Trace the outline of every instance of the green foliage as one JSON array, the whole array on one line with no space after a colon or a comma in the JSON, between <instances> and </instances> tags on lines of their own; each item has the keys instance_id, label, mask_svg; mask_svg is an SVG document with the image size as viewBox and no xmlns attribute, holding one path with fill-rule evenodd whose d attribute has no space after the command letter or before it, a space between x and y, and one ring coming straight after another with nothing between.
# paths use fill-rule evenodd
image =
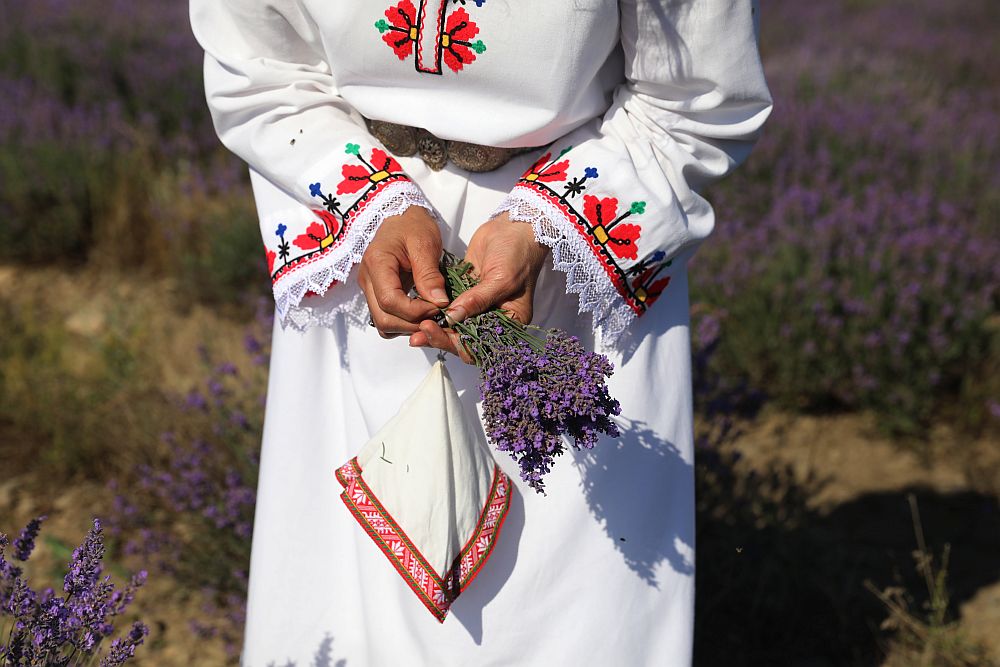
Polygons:
<instances>
[{"instance_id":1,"label":"green foliage","mask_svg":"<svg viewBox=\"0 0 1000 667\"><path fill-rule=\"evenodd\" d=\"M94 202L100 200L100 193L108 187L107 179L108 157L93 154L87 147L53 141L34 145L29 151L16 143L0 144L0 211L3 217L0 227L0 259L21 262L42 262L62 259L85 260L96 215Z\"/></svg>"},{"instance_id":2,"label":"green foliage","mask_svg":"<svg viewBox=\"0 0 1000 667\"><path fill-rule=\"evenodd\" d=\"M66 324L37 304L20 304L0 300L0 317L4 323L4 334L0 339L0 420L9 424L26 442L36 443L36 449L24 447L11 454L32 458L32 469L45 469L54 480L81 477L101 479L134 461L135 448L123 447L122 443L141 443L155 438L160 428L172 420L164 396L151 372L150 350L145 346L140 313L125 315L120 308L110 319L104 331L93 337L83 337L67 329Z\"/></svg>"},{"instance_id":3,"label":"green foliage","mask_svg":"<svg viewBox=\"0 0 1000 667\"><path fill-rule=\"evenodd\" d=\"M177 271L185 292L194 295L201 301L213 304L232 303L239 295L268 295L267 270L261 244L256 212L251 199L231 201L231 206L207 213L201 221L199 232L186 239L187 247L179 252Z\"/></svg>"}]
</instances>

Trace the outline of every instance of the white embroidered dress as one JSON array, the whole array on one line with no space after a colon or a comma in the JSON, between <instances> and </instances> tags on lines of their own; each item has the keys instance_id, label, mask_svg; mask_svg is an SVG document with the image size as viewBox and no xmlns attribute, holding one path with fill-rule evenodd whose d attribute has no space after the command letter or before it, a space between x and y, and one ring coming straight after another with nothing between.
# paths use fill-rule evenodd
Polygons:
<instances>
[{"instance_id":1,"label":"white embroidered dress","mask_svg":"<svg viewBox=\"0 0 1000 667\"><path fill-rule=\"evenodd\" d=\"M206 54L206 92L221 141L250 164L277 311L256 517L243 665L350 665L683 665L691 661L694 543L691 392L686 261L714 226L713 209L699 193L745 159L772 107L757 49L759 11L756 0L339 0L191 0L191 23ZM516 465L502 453L496 459L518 486L492 558L441 624L421 604L346 510L333 472L390 419L434 363L433 352L410 349L404 338L384 342L370 327L352 272L381 221L411 206L425 206L440 218L445 247L460 255L477 227L500 210L533 225L538 239L553 249L536 294L536 323L567 329L589 344L603 345L618 369L609 386L622 405L622 438L558 460L543 498L519 482ZM476 175L452 165L434 172L418 157L395 157L367 131L364 118L424 128L441 139L504 147L548 146L516 157L499 169ZM448 365L468 410L476 409L476 373L453 359Z\"/></svg>"}]
</instances>

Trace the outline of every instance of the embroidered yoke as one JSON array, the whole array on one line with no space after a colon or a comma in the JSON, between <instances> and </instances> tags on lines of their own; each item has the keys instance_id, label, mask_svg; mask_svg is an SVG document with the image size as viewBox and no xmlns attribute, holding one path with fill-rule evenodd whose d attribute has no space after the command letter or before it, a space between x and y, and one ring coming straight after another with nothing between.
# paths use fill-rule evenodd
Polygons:
<instances>
[{"instance_id":1,"label":"embroidered yoke","mask_svg":"<svg viewBox=\"0 0 1000 667\"><path fill-rule=\"evenodd\" d=\"M262 232L280 320L300 328L321 320L309 299L344 281L382 220L415 205L433 208L391 153L366 129L364 118L422 128L440 139L511 149L545 145L496 211L533 224L538 239L553 248L554 267L567 273L567 288L607 337L614 338L651 307L672 281L672 260L707 237L714 225L713 209L699 192L745 159L772 107L757 50L757 3L749 0L637 0L534 3L492 0L347 0L332 7L317 0L191 0L192 24L206 52L205 76L209 102L221 140L265 179L288 194L295 203L280 210L262 210Z\"/></svg>"}]
</instances>

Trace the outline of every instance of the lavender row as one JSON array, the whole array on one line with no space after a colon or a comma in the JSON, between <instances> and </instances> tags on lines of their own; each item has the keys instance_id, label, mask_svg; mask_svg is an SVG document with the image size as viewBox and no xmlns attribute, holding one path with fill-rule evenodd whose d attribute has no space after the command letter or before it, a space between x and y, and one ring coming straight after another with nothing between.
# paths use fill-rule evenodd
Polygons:
<instances>
[{"instance_id":1,"label":"lavender row","mask_svg":"<svg viewBox=\"0 0 1000 667\"><path fill-rule=\"evenodd\" d=\"M728 374L743 377L790 407L876 409L889 429L918 432L945 413L978 429L1000 414L995 373L998 333L994 314L1000 304L1000 88L984 57L997 48L976 38L990 3L966 0L943 9L927 2L909 3L772 3L765 10L768 77L777 103L773 117L751 160L712 194L721 222L692 265L695 302L700 302L698 324L707 340L719 339L717 361ZM806 40L787 38L799 26L824 27Z\"/></svg>"}]
</instances>

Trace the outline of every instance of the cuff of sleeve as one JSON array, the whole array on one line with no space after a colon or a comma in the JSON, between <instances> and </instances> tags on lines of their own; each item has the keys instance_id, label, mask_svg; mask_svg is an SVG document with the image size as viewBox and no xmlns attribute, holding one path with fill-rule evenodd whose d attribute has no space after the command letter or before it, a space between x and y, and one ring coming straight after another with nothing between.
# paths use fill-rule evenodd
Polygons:
<instances>
[{"instance_id":1,"label":"cuff of sleeve","mask_svg":"<svg viewBox=\"0 0 1000 667\"><path fill-rule=\"evenodd\" d=\"M621 335L644 309L631 305L622 292L629 289L623 279L601 261L601 256L579 215L563 200L544 189L521 183L516 186L494 211L491 218L506 212L510 220L530 223L537 241L551 248L554 268L566 274L567 293L577 294L579 301L579 312L589 312L593 319L595 329L603 340L612 340Z\"/></svg>"},{"instance_id":2,"label":"cuff of sleeve","mask_svg":"<svg viewBox=\"0 0 1000 667\"><path fill-rule=\"evenodd\" d=\"M394 175L370 187L347 211L302 207L272 214L269 221L263 221L263 228L274 230L275 249L267 248L268 265L271 276L277 316L282 325L302 331L313 326L327 325L339 314L352 312L357 309L357 290L335 290L342 295L334 294L331 288L346 281L354 265L360 262L364 253L382 222L387 218L404 213L410 206L420 206L432 212L433 208L416 185L401 175ZM325 201L327 197L316 183L314 196Z\"/></svg>"}]
</instances>

